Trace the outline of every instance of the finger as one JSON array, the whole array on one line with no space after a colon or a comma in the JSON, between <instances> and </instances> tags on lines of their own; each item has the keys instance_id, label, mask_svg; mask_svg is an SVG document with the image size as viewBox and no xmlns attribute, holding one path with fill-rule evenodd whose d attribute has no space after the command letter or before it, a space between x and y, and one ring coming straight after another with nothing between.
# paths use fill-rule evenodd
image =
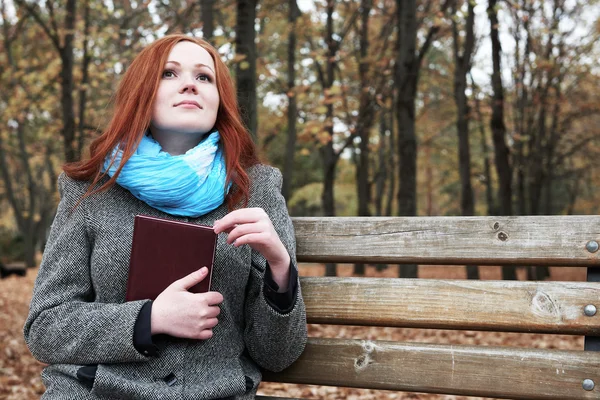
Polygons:
<instances>
[{"instance_id":1,"label":"finger","mask_svg":"<svg viewBox=\"0 0 600 400\"><path fill-rule=\"evenodd\" d=\"M169 287L175 287L180 289L187 290L200 282L206 277L208 272L208 268L204 267L198 270L193 272L186 276L172 283Z\"/></svg>"},{"instance_id":2,"label":"finger","mask_svg":"<svg viewBox=\"0 0 600 400\"><path fill-rule=\"evenodd\" d=\"M221 293L212 291L214 292L207 292L199 294L196 296L201 296L203 297L205 302L210 306L215 306L223 302L223 297Z\"/></svg>"},{"instance_id":3,"label":"finger","mask_svg":"<svg viewBox=\"0 0 600 400\"><path fill-rule=\"evenodd\" d=\"M240 237L246 235L254 233L259 233L267 231L271 227L262 221L254 223L249 223L237 226L228 233L227 239L227 243L230 244L232 243Z\"/></svg>"},{"instance_id":4,"label":"finger","mask_svg":"<svg viewBox=\"0 0 600 400\"><path fill-rule=\"evenodd\" d=\"M214 306L208 308L205 313L205 318L216 318L219 314L220 316L220 308L218 307L214 307Z\"/></svg>"},{"instance_id":5,"label":"finger","mask_svg":"<svg viewBox=\"0 0 600 400\"><path fill-rule=\"evenodd\" d=\"M196 338L200 340L205 340L210 339L213 335L213 333L211 329L208 329L200 331Z\"/></svg>"},{"instance_id":6,"label":"finger","mask_svg":"<svg viewBox=\"0 0 600 400\"><path fill-rule=\"evenodd\" d=\"M202 325L203 325L203 330L206 329L211 329L215 327L218 323L218 319L216 318L208 318L210 319L206 319Z\"/></svg>"},{"instance_id":7,"label":"finger","mask_svg":"<svg viewBox=\"0 0 600 400\"><path fill-rule=\"evenodd\" d=\"M267 232L260 232L258 233L252 233L242 236L235 240L234 246L237 247L247 244L250 245L263 245L269 243L271 237L273 236Z\"/></svg>"},{"instance_id":8,"label":"finger","mask_svg":"<svg viewBox=\"0 0 600 400\"><path fill-rule=\"evenodd\" d=\"M262 208L246 208L244 209L234 210L221 219L214 222L213 226L216 233L220 233L224 231L229 228L235 227L236 224L241 224L252 223L267 215Z\"/></svg>"}]
</instances>

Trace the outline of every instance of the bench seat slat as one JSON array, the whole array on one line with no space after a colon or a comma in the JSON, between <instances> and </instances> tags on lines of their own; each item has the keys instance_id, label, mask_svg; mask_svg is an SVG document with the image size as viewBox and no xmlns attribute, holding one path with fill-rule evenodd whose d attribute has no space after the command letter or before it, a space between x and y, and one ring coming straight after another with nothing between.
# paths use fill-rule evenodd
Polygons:
<instances>
[{"instance_id":1,"label":"bench seat slat","mask_svg":"<svg viewBox=\"0 0 600 400\"><path fill-rule=\"evenodd\" d=\"M592 352L453 345L443 345L338 339L309 338L306 349L297 362L283 372L277 374L265 372L264 381L405 391L522 399L599 399L600 389L598 383L592 391L583 390L582 383L585 378L600 382L600 353Z\"/></svg>"},{"instance_id":2,"label":"bench seat slat","mask_svg":"<svg viewBox=\"0 0 600 400\"><path fill-rule=\"evenodd\" d=\"M308 262L370 263L464 265L535 265L580 266L600 265L600 251L592 253L585 248L589 240L600 242L600 215L588 216L528 216L506 217L293 217L297 243L297 256L299 261Z\"/></svg>"},{"instance_id":3,"label":"bench seat slat","mask_svg":"<svg viewBox=\"0 0 600 400\"><path fill-rule=\"evenodd\" d=\"M583 310L586 305L592 304L600 308L600 287L597 283L579 282L540 282L408 279L378 278L345 278L301 277L301 286L307 310L308 323L374 326L506 331L515 332L576 334L600 336L600 312L593 316L586 316Z\"/></svg>"}]
</instances>

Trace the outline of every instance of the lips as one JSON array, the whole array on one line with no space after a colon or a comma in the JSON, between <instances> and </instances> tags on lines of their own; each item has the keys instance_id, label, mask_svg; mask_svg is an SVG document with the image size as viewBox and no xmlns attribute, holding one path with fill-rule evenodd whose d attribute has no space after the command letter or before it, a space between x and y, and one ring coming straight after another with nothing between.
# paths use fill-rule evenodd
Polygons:
<instances>
[{"instance_id":1,"label":"lips","mask_svg":"<svg viewBox=\"0 0 600 400\"><path fill-rule=\"evenodd\" d=\"M202 108L198 102L191 100L185 100L175 104L175 107L186 105L191 106L189 105L195 106L200 109L202 109Z\"/></svg>"}]
</instances>

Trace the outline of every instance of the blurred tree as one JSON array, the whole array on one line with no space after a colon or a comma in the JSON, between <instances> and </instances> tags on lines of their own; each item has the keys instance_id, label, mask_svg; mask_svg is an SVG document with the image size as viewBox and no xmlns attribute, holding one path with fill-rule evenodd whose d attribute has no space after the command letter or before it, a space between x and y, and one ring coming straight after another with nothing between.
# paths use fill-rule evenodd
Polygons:
<instances>
[{"instance_id":1,"label":"blurred tree","mask_svg":"<svg viewBox=\"0 0 600 400\"><path fill-rule=\"evenodd\" d=\"M512 174L510 161L509 159L510 151L505 139L506 133L506 128L504 120L504 91L501 74L501 45L499 37L498 28L499 24L497 14L497 0L489 0L488 7L488 15L491 26L492 57L493 61L492 85L493 89L491 127L495 153L495 163L499 181L499 188L498 195L501 215L512 215ZM502 266L502 278L505 280L516 280L516 271L514 266Z\"/></svg>"},{"instance_id":2,"label":"blurred tree","mask_svg":"<svg viewBox=\"0 0 600 400\"><path fill-rule=\"evenodd\" d=\"M2 52L5 56L0 67L0 81L3 89L0 93L0 108L5 123L0 130L0 172L4 188L4 195L11 207L21 239L26 266L32 267L36 266L35 253L38 244L44 241L44 234L55 205L54 195L56 178L54 170L52 138L45 132L52 116L52 103L39 101L48 91L53 92L56 69L48 69L44 61L45 55L53 50L47 47L40 46L34 38L41 33L39 28L26 18L19 15L13 23L7 15L6 3L0 0L0 10L2 18Z\"/></svg>"},{"instance_id":3,"label":"blurred tree","mask_svg":"<svg viewBox=\"0 0 600 400\"><path fill-rule=\"evenodd\" d=\"M461 184L461 215L470 216L474 215L475 210L473 189L471 183L471 158L469 140L470 133L469 129L470 113L467 96L467 77L471 70L472 56L475 43L474 28L475 15L473 1L467 0L463 3L467 6L465 25L460 31L465 33L463 41L459 33L459 20L463 12L457 0L451 0L451 19L453 43L454 64L454 95L457 111L457 120L456 124L458 136L458 161ZM478 267L474 265L466 266L468 279L479 279Z\"/></svg>"},{"instance_id":4,"label":"blurred tree","mask_svg":"<svg viewBox=\"0 0 600 400\"><path fill-rule=\"evenodd\" d=\"M24 8L31 17L38 23L53 45L60 58L61 64L60 72L62 116L63 126L61 131L63 136L64 156L66 162L73 162L79 159L75 140L76 128L75 124L73 71L74 67L74 50L73 43L75 31L76 13L76 0L67 0L63 8L58 8L56 2L52 1L45 2L47 14L43 13L40 5L36 3L29 3L24 0L14 0L18 6ZM62 22L57 21L62 14Z\"/></svg>"},{"instance_id":5,"label":"blurred tree","mask_svg":"<svg viewBox=\"0 0 600 400\"><path fill-rule=\"evenodd\" d=\"M291 195L291 190L294 168L294 161L296 149L296 143L297 135L296 124L298 116L297 108L296 87L295 79L296 79L295 67L296 61L296 21L300 11L295 0L288 0L288 18L289 28L287 50L288 55L287 60L287 91L286 95L288 100L287 119L287 138L285 152L286 156L283 171L283 187L282 192L285 199L288 201Z\"/></svg>"},{"instance_id":6,"label":"blurred tree","mask_svg":"<svg viewBox=\"0 0 600 400\"><path fill-rule=\"evenodd\" d=\"M417 20L417 0L396 0L397 25L395 86L397 90L396 111L396 120L398 131L399 178L400 184L398 192L398 215L405 216L415 216L417 211L416 200L417 187L416 182L417 139L415 132L415 103L420 70L423 59L440 28L439 15L434 20L427 31L424 42L417 52L417 32L426 17L430 17L429 13L433 2L429 0L424 3L425 13L423 19ZM417 265L407 265L399 268L399 272L402 277L417 278ZM449 5L449 1L445 0L438 13L443 14Z\"/></svg>"},{"instance_id":7,"label":"blurred tree","mask_svg":"<svg viewBox=\"0 0 600 400\"><path fill-rule=\"evenodd\" d=\"M235 44L236 55L239 61L235 65L235 73L237 81L238 101L242 116L243 121L249 130L255 141L257 141L257 106L256 83L257 79L256 66L257 58L255 21L256 19L256 9L258 4L258 0L237 0L237 12Z\"/></svg>"},{"instance_id":8,"label":"blurred tree","mask_svg":"<svg viewBox=\"0 0 600 400\"><path fill-rule=\"evenodd\" d=\"M214 22L213 9L215 0L200 0L201 13L202 25L203 38L210 42L212 42L214 31Z\"/></svg>"}]
</instances>

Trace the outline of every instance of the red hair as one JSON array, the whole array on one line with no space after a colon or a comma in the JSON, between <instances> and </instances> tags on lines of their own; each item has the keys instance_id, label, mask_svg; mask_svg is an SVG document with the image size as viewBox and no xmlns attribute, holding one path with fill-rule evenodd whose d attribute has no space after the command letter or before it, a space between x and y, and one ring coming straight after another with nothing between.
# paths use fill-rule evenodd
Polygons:
<instances>
[{"instance_id":1,"label":"red hair","mask_svg":"<svg viewBox=\"0 0 600 400\"><path fill-rule=\"evenodd\" d=\"M64 165L65 174L75 180L83 180L92 182L83 198L108 189L114 185L122 168L135 151L143 136L150 126L154 101L169 54L177 43L187 41L197 44L207 51L214 61L216 83L220 99L215 128L219 131L225 157L227 176L227 183L232 183L232 189L225 199L230 211L243 200L244 207L248 202L250 181L245 169L259 162L254 144L240 117L234 84L228 69L220 57L216 49L206 41L181 34L176 34L164 37L152 43L142 50L127 69L117 89L114 100L115 112L105 131L90 144L90 159ZM114 175L100 187L93 189L107 173L100 171L106 158L118 144L123 151L122 161Z\"/></svg>"}]
</instances>

